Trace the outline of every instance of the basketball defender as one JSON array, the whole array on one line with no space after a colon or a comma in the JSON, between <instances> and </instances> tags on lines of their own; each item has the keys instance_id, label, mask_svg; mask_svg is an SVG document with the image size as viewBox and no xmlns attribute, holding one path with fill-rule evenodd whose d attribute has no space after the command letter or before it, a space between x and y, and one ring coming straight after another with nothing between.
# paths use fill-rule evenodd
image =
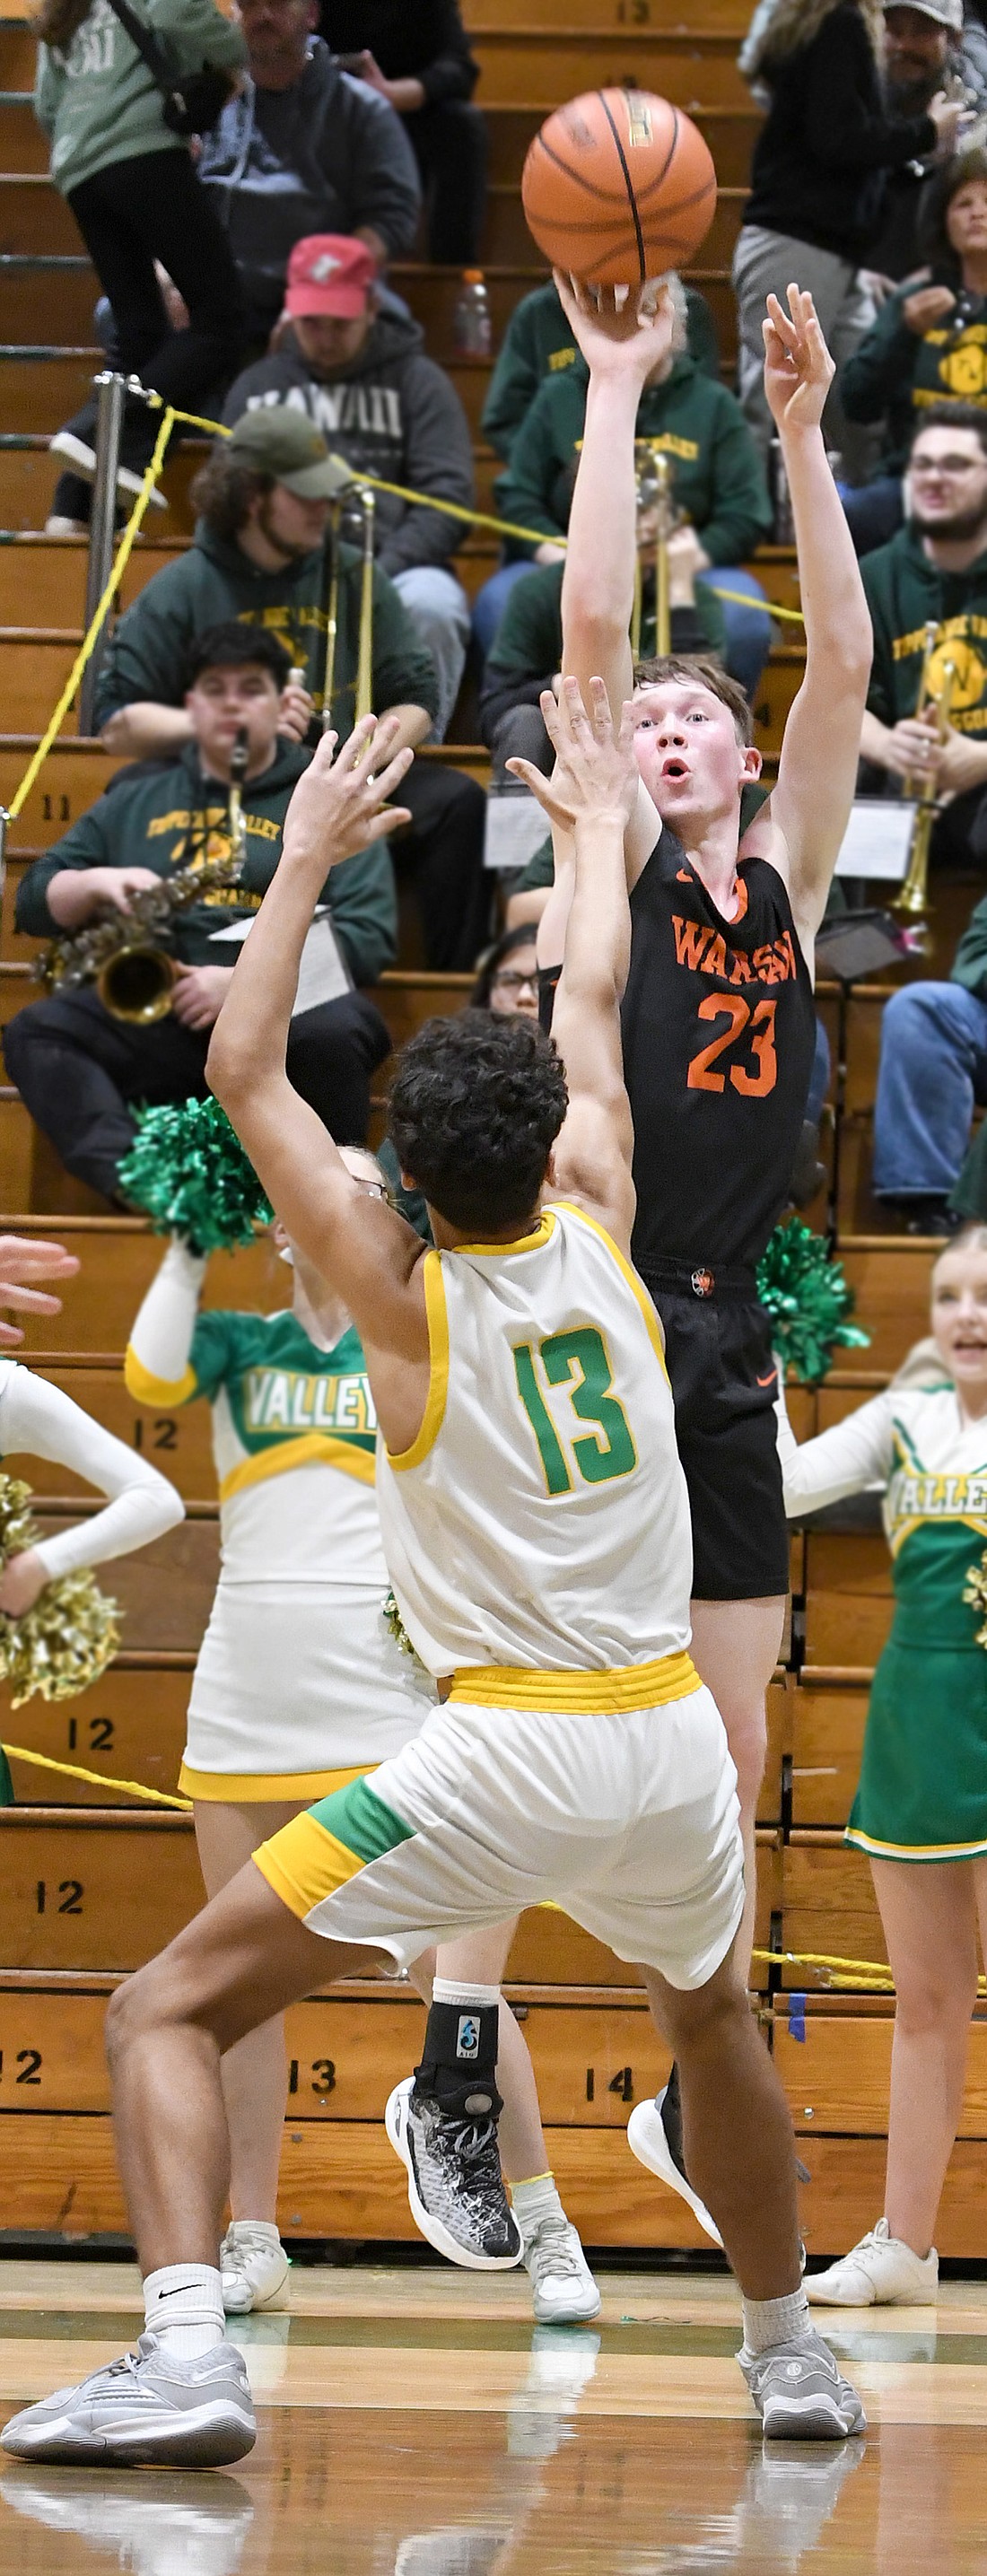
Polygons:
<instances>
[{"instance_id":1,"label":"basketball defender","mask_svg":"<svg viewBox=\"0 0 987 2576\"><path fill-rule=\"evenodd\" d=\"M742 830L742 795L762 770L745 699L713 665L671 659L632 668L629 640L635 564L634 427L642 388L671 341L672 308L632 296L618 315L556 275L556 286L591 371L563 582L563 669L585 685L602 672L614 711L634 687L634 744L640 784L626 841L632 920L631 966L623 1008L624 1066L635 1136L633 1258L661 1314L694 1535L692 1639L696 1665L720 1706L737 1770L747 1869L747 1905L737 1961L748 1972L756 1885L754 1826L765 1753L765 1693L779 1652L788 1578L788 1541L775 1436L777 1376L768 1320L757 1301L755 1267L785 1202L801 1130L814 1046L813 947L854 794L861 719L871 663L871 629L853 547L826 457L819 423L834 369L808 295L791 286L788 314L770 297L765 325L765 385L791 489L805 625L806 673L785 728L777 785L748 830ZM712 2236L707 2210L684 2176L675 2086L632 2113L628 2139L643 2162L684 2195ZM538 932L544 968L558 967L573 879L572 841L539 772L511 763L553 816L557 881Z\"/></svg>"},{"instance_id":2,"label":"basketball defender","mask_svg":"<svg viewBox=\"0 0 987 2576\"><path fill-rule=\"evenodd\" d=\"M643 1972L654 2009L678 2049L689 2156L745 2297L741 2365L767 2434L838 2441L863 2427L861 2406L811 2325L801 2284L790 2121L778 2078L757 2034L733 1952L744 1903L735 1776L721 1720L688 1655L689 1515L656 1319L627 1258L635 1197L618 1013L631 945L623 841L638 793L628 710L617 742L600 682L589 721L570 682L561 716L547 701L576 873L557 1023L569 1070L536 1025L474 1013L428 1024L403 1053L391 1101L391 1128L404 1170L426 1194L437 1250L359 1185L284 1070L301 947L328 867L371 839L411 754L394 756L395 722L362 724L334 766L326 739L292 799L280 867L243 952L211 1044L208 1071L291 1238L344 1299L360 1333L383 1440L377 1484L386 1556L408 1634L432 1672L452 1676L449 1697L406 1749L281 1829L158 1960L117 1991L108 2016L117 2150L146 2285L147 2329L134 2356L14 2418L1 2438L19 2456L98 2463L233 2461L255 2438L243 2360L225 2344L218 2253L229 2158L219 2065L223 2051L315 1984L393 1962L551 1898ZM498 1999L448 1987L431 2008L408 2116L410 2158L434 2202L441 2189L501 2188L496 2148Z\"/></svg>"}]
</instances>

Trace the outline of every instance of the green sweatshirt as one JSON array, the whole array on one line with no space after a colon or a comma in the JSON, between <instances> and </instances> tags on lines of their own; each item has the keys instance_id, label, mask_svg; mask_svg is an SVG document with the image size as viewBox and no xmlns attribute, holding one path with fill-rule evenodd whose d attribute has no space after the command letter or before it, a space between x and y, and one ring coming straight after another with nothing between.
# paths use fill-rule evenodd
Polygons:
<instances>
[{"instance_id":1,"label":"green sweatshirt","mask_svg":"<svg viewBox=\"0 0 987 2576\"><path fill-rule=\"evenodd\" d=\"M645 388L637 414L637 437L655 439L673 463L672 488L675 508L692 522L712 563L737 564L771 532L772 518L762 464L735 396L700 373L690 356L676 358L664 383ZM551 539L566 532L584 424L588 370L581 355L568 370L544 382L513 447L510 464L495 486L498 513ZM535 544L506 540L509 558L533 554Z\"/></svg>"},{"instance_id":2,"label":"green sweatshirt","mask_svg":"<svg viewBox=\"0 0 987 2576\"><path fill-rule=\"evenodd\" d=\"M905 282L882 306L874 323L840 373L841 400L849 419L866 423L886 417L886 438L881 461L884 473L903 469L913 434L929 406L954 400L987 409L987 300L964 293L954 312L919 337L910 329L902 314L906 300L925 284L956 282L928 273Z\"/></svg>"},{"instance_id":3,"label":"green sweatshirt","mask_svg":"<svg viewBox=\"0 0 987 2576\"><path fill-rule=\"evenodd\" d=\"M564 565L542 566L515 584L509 595L484 670L484 695L489 694L492 683L500 687L529 682L544 687L561 667L562 643L561 593ZM719 599L703 580L697 584L695 615L703 631L703 645L693 648L724 656L725 623ZM655 653L654 583L652 578L650 600L644 597L641 626L641 658Z\"/></svg>"},{"instance_id":4,"label":"green sweatshirt","mask_svg":"<svg viewBox=\"0 0 987 2576\"><path fill-rule=\"evenodd\" d=\"M16 929L36 937L66 936L49 911L46 888L62 870L141 865L166 879L175 869L223 859L229 851L227 791L221 783L203 778L197 744L188 744L176 760L142 762L119 774L98 801L25 873L16 898ZM238 950L233 943L210 944L210 934L256 911L278 865L284 817L296 782L312 756L299 746L279 738L272 766L243 789L246 851L242 897L217 890L176 916L174 931L160 941L185 963L235 966ZM348 966L356 984L372 983L396 956L397 908L392 864L386 845L377 842L332 870L320 900L328 904Z\"/></svg>"},{"instance_id":5,"label":"green sweatshirt","mask_svg":"<svg viewBox=\"0 0 987 2576\"><path fill-rule=\"evenodd\" d=\"M930 688L934 692L947 658L957 665L950 720L957 731L987 741L987 552L965 572L941 572L926 556L921 538L909 527L861 559L860 570L874 631L874 653L867 702L869 711L888 727L916 711L924 655L926 625L933 620L940 629L930 669Z\"/></svg>"},{"instance_id":6,"label":"green sweatshirt","mask_svg":"<svg viewBox=\"0 0 987 2576\"><path fill-rule=\"evenodd\" d=\"M272 629L301 670L318 709L322 706L330 569L330 548L320 548L278 573L258 570L236 542L219 539L201 522L193 545L150 580L118 624L102 667L96 701L95 724L100 731L115 712L138 700L180 706L184 695L187 658L194 641L208 628L235 618ZM439 704L434 667L390 579L375 566L373 580L372 700L378 716L399 703L418 704L433 718ZM342 737L352 729L357 671L362 562L353 547L340 546L340 571L332 717Z\"/></svg>"},{"instance_id":7,"label":"green sweatshirt","mask_svg":"<svg viewBox=\"0 0 987 2576\"><path fill-rule=\"evenodd\" d=\"M955 980L983 998L987 1000L987 896L975 908L959 943L951 972L951 980Z\"/></svg>"},{"instance_id":8,"label":"green sweatshirt","mask_svg":"<svg viewBox=\"0 0 987 2576\"><path fill-rule=\"evenodd\" d=\"M505 460L545 377L555 375L573 365L579 354L554 284L548 283L525 296L512 312L493 374L481 419L482 434ZM704 296L697 289L686 287L688 351L699 369L718 384L720 380L720 355L712 314Z\"/></svg>"},{"instance_id":9,"label":"green sweatshirt","mask_svg":"<svg viewBox=\"0 0 987 2576\"><path fill-rule=\"evenodd\" d=\"M96 0L66 49L39 44L34 95L35 115L52 141L51 178L65 195L106 166L168 149L188 152L188 143L170 131L163 120L162 95L133 43L106 0ZM247 64L247 50L242 30L225 18L210 0L130 0L135 13L166 54L176 74L201 70L206 63L232 73Z\"/></svg>"}]
</instances>

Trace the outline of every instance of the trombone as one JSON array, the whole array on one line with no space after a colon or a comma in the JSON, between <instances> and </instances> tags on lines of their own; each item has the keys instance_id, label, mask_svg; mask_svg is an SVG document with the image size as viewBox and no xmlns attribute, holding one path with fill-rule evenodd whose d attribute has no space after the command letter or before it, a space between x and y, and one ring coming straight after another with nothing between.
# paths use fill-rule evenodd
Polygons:
<instances>
[{"instance_id":1,"label":"trombone","mask_svg":"<svg viewBox=\"0 0 987 2576\"><path fill-rule=\"evenodd\" d=\"M635 469L638 511L654 507L656 520L654 564L655 574L655 655L659 658L667 657L671 650L668 544L673 525L671 459L653 440L635 440ZM643 584L641 552L637 549L635 559L635 583L631 641L635 659L640 656Z\"/></svg>"},{"instance_id":2,"label":"trombone","mask_svg":"<svg viewBox=\"0 0 987 2576\"><path fill-rule=\"evenodd\" d=\"M907 873L891 909L911 919L923 919L928 915L928 883L931 834L940 802L935 778L926 772L920 777L907 776L904 781L904 796L918 795L911 835ZM916 712L920 718L929 703L933 709L938 740L944 744L950 727L952 697L957 675L955 662L945 659L935 688L930 688L930 672L938 634L937 624L931 620L926 627ZM920 953L931 945L924 930L914 942Z\"/></svg>"}]
</instances>

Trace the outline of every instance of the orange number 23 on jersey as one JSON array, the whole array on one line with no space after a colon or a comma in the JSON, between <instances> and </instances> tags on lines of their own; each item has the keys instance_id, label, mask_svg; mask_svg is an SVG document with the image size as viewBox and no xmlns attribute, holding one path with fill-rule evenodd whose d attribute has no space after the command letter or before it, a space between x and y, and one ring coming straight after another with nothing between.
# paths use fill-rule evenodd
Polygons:
<instances>
[{"instance_id":1,"label":"orange number 23 on jersey","mask_svg":"<svg viewBox=\"0 0 987 2576\"><path fill-rule=\"evenodd\" d=\"M729 1065L730 1086L746 1097L763 1098L774 1089L778 1075L775 1039L776 1000L762 999L752 1009L740 995L708 994L699 1005L698 1019L709 1022L726 1017L730 1025L693 1057L688 1068L687 1087L720 1093L724 1091L728 1069L716 1070L717 1061L743 1037L755 1057L753 1068L738 1060Z\"/></svg>"}]
</instances>

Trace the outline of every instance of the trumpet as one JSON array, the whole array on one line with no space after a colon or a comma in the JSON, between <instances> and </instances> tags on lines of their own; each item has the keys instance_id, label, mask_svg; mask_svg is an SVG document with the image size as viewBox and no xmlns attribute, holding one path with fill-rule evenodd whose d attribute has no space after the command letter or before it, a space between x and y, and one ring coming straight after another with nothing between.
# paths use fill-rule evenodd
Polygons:
<instances>
[{"instance_id":1,"label":"trumpet","mask_svg":"<svg viewBox=\"0 0 987 2576\"><path fill-rule=\"evenodd\" d=\"M918 792L906 876L891 909L912 919L924 918L928 912L928 882L931 835L939 803L936 781L926 773L924 779L904 779L905 796ZM938 740L945 743L950 723L952 696L957 674L953 661L945 659L937 685L930 688L930 672L938 631L934 621L927 624L916 711L920 717L929 703L933 706ZM927 935L921 933L914 944L919 951L929 946Z\"/></svg>"}]
</instances>

